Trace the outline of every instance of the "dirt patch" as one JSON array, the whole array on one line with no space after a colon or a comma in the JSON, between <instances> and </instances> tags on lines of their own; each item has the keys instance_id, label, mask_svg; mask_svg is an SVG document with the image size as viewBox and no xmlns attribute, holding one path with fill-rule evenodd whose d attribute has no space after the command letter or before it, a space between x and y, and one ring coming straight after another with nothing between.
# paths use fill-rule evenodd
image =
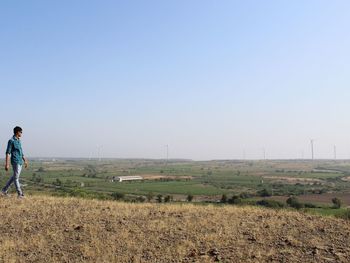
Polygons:
<instances>
[{"instance_id":1,"label":"dirt patch","mask_svg":"<svg viewBox=\"0 0 350 263\"><path fill-rule=\"evenodd\" d=\"M145 180L149 180L164 179L170 179L174 180L177 179L181 180L190 179L190 180L194 178L191 176L171 176L167 175L151 174L138 174L138 176L142 176Z\"/></svg>"},{"instance_id":2,"label":"dirt patch","mask_svg":"<svg viewBox=\"0 0 350 263\"><path fill-rule=\"evenodd\" d=\"M263 176L264 179L270 179L275 181L276 182L281 182L289 184L293 184L298 183L305 184L322 183L320 184L324 183L324 181L319 179L311 178L301 178L297 177L277 176Z\"/></svg>"},{"instance_id":3,"label":"dirt patch","mask_svg":"<svg viewBox=\"0 0 350 263\"><path fill-rule=\"evenodd\" d=\"M350 182L350 176L346 177L341 178L342 181Z\"/></svg>"}]
</instances>

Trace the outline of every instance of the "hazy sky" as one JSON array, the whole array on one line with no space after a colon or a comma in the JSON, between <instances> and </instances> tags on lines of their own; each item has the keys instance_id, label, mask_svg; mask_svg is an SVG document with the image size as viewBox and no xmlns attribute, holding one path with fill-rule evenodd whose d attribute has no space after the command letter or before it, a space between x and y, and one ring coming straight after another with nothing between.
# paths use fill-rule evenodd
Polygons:
<instances>
[{"instance_id":1,"label":"hazy sky","mask_svg":"<svg viewBox=\"0 0 350 263\"><path fill-rule=\"evenodd\" d=\"M0 151L4 152L14 126L19 125L24 128L23 146L28 157L97 157L97 145L103 145L102 157L127 157L164 158L166 143L170 148L170 157L199 159L243 158L244 151L247 159L262 158L265 146L267 158L293 158L310 157L310 139L315 138L315 157L320 158L333 158L333 145L337 145L339 158L350 158L350 1L304 1L262 1L258 0L226 1L201 0L151 1L50 1L0 1Z\"/></svg>"}]
</instances>

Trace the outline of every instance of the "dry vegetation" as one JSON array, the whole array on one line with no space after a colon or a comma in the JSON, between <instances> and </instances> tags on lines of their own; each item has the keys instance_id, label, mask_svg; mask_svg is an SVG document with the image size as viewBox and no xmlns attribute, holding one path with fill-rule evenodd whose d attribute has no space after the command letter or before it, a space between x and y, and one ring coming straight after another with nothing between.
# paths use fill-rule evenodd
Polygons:
<instances>
[{"instance_id":1,"label":"dry vegetation","mask_svg":"<svg viewBox=\"0 0 350 263\"><path fill-rule=\"evenodd\" d=\"M31 197L21 201L11 197L0 199L0 262L216 262L350 262L350 223L339 219L313 216L292 212L262 209L250 207L239 207L227 206L223 207L184 205L133 204L105 201L95 201L69 198Z\"/></svg>"}]
</instances>

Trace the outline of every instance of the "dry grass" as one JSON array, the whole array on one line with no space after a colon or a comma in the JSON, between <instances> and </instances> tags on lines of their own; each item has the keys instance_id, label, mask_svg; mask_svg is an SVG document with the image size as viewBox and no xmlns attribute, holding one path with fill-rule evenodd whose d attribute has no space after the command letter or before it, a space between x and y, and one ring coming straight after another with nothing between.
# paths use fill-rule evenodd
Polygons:
<instances>
[{"instance_id":1,"label":"dry grass","mask_svg":"<svg viewBox=\"0 0 350 263\"><path fill-rule=\"evenodd\" d=\"M343 220L306 215L295 212L278 211L249 207L223 207L184 205L130 204L106 201L95 201L69 198L37 197L19 200L12 197L0 199L0 262L213 262L217 261L228 262L350 262L350 223Z\"/></svg>"}]
</instances>

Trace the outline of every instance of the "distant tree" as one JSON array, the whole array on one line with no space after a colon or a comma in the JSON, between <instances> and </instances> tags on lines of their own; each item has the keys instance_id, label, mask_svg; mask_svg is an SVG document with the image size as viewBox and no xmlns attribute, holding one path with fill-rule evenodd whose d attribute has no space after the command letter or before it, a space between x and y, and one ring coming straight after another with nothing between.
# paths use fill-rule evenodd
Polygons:
<instances>
[{"instance_id":1,"label":"distant tree","mask_svg":"<svg viewBox=\"0 0 350 263\"><path fill-rule=\"evenodd\" d=\"M44 168L42 167L41 166L38 170L38 172L45 172Z\"/></svg>"},{"instance_id":2,"label":"distant tree","mask_svg":"<svg viewBox=\"0 0 350 263\"><path fill-rule=\"evenodd\" d=\"M148 202L152 202L150 201L154 198L154 194L151 192L149 192L146 197Z\"/></svg>"},{"instance_id":3,"label":"distant tree","mask_svg":"<svg viewBox=\"0 0 350 263\"><path fill-rule=\"evenodd\" d=\"M333 208L338 209L341 207L341 203L342 203L340 199L335 197L335 198L332 199L333 207Z\"/></svg>"},{"instance_id":4,"label":"distant tree","mask_svg":"<svg viewBox=\"0 0 350 263\"><path fill-rule=\"evenodd\" d=\"M258 192L258 194L262 197L268 197L272 195L272 193L265 188L264 189Z\"/></svg>"},{"instance_id":5,"label":"distant tree","mask_svg":"<svg viewBox=\"0 0 350 263\"><path fill-rule=\"evenodd\" d=\"M240 198L245 199L252 197L251 196L251 194L247 193L243 192L245 193L241 193L239 196Z\"/></svg>"},{"instance_id":6,"label":"distant tree","mask_svg":"<svg viewBox=\"0 0 350 263\"><path fill-rule=\"evenodd\" d=\"M111 195L114 200L119 200L124 199L125 195L124 193L116 192L112 193Z\"/></svg>"},{"instance_id":7,"label":"distant tree","mask_svg":"<svg viewBox=\"0 0 350 263\"><path fill-rule=\"evenodd\" d=\"M86 171L83 176L87 177L96 178L97 176L97 169L96 167L92 165L87 165L89 166L85 167L85 171Z\"/></svg>"},{"instance_id":8,"label":"distant tree","mask_svg":"<svg viewBox=\"0 0 350 263\"><path fill-rule=\"evenodd\" d=\"M163 196L160 194L158 194L157 197L157 199L156 199L158 203L161 203L163 200Z\"/></svg>"},{"instance_id":9,"label":"distant tree","mask_svg":"<svg viewBox=\"0 0 350 263\"><path fill-rule=\"evenodd\" d=\"M299 202L299 201L296 197L292 196L293 197L289 197L286 201L287 204L291 206L294 204Z\"/></svg>"},{"instance_id":10,"label":"distant tree","mask_svg":"<svg viewBox=\"0 0 350 263\"><path fill-rule=\"evenodd\" d=\"M223 194L220 201L222 203L227 203L227 196L224 194Z\"/></svg>"},{"instance_id":11,"label":"distant tree","mask_svg":"<svg viewBox=\"0 0 350 263\"><path fill-rule=\"evenodd\" d=\"M282 208L286 206L284 203L278 201L272 200L268 200L264 199L264 200L257 201L256 204L260 206L263 206L273 208Z\"/></svg>"},{"instance_id":12,"label":"distant tree","mask_svg":"<svg viewBox=\"0 0 350 263\"><path fill-rule=\"evenodd\" d=\"M295 208L298 209L304 208L306 206L304 204L299 202L300 203L295 204Z\"/></svg>"},{"instance_id":13,"label":"distant tree","mask_svg":"<svg viewBox=\"0 0 350 263\"><path fill-rule=\"evenodd\" d=\"M242 203L242 199L238 196L237 195L233 195L228 201L228 203L233 204L240 204Z\"/></svg>"},{"instance_id":14,"label":"distant tree","mask_svg":"<svg viewBox=\"0 0 350 263\"><path fill-rule=\"evenodd\" d=\"M31 179L31 181L39 183L43 181L42 180L41 176L37 176L36 172L35 174L34 172Z\"/></svg>"},{"instance_id":15,"label":"distant tree","mask_svg":"<svg viewBox=\"0 0 350 263\"><path fill-rule=\"evenodd\" d=\"M292 196L293 197L289 197L286 201L286 202L289 206L294 208L299 209L304 207L304 204L300 203L298 199L296 197Z\"/></svg>"},{"instance_id":16,"label":"distant tree","mask_svg":"<svg viewBox=\"0 0 350 263\"><path fill-rule=\"evenodd\" d=\"M168 195L164 198L164 202L169 202L173 201L173 196L169 195Z\"/></svg>"},{"instance_id":17,"label":"distant tree","mask_svg":"<svg viewBox=\"0 0 350 263\"><path fill-rule=\"evenodd\" d=\"M143 196L138 196L136 199L136 201L144 203L142 202L145 202L146 198Z\"/></svg>"},{"instance_id":18,"label":"distant tree","mask_svg":"<svg viewBox=\"0 0 350 263\"><path fill-rule=\"evenodd\" d=\"M53 184L57 186L61 186L62 185L62 181L58 178L56 178L56 180Z\"/></svg>"},{"instance_id":19,"label":"distant tree","mask_svg":"<svg viewBox=\"0 0 350 263\"><path fill-rule=\"evenodd\" d=\"M192 194L188 194L187 199L188 202L192 202L194 197Z\"/></svg>"}]
</instances>

